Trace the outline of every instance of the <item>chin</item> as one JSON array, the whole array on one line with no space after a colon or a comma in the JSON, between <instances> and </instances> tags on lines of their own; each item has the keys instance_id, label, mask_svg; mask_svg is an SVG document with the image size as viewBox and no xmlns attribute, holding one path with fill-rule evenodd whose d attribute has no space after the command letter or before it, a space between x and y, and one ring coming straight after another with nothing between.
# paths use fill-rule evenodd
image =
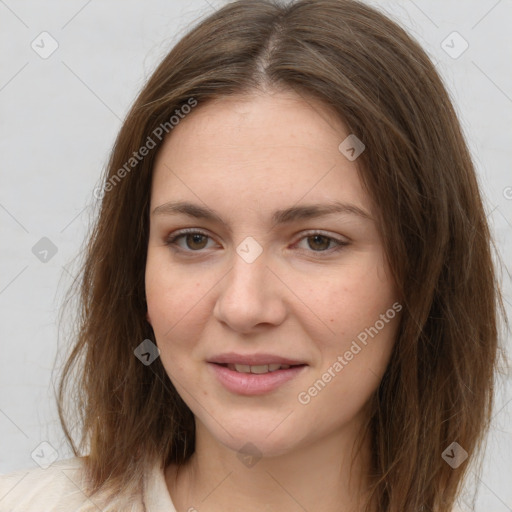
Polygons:
<instances>
[{"instance_id":1,"label":"chin","mask_svg":"<svg viewBox=\"0 0 512 512\"><path fill-rule=\"evenodd\" d=\"M301 439L298 435L297 428L293 429L294 424L291 420L287 428L283 425L279 425L283 418L278 421L262 421L260 415L260 420L257 425L255 421L247 421L246 417L242 425L237 418L237 422L231 422L223 421L222 427L217 424L212 425L210 420L204 427L209 431L209 435L219 443L230 449L238 455L248 452L249 454L264 457L276 457L284 455L297 448L301 443ZM287 422L286 418L283 423Z\"/></svg>"}]
</instances>

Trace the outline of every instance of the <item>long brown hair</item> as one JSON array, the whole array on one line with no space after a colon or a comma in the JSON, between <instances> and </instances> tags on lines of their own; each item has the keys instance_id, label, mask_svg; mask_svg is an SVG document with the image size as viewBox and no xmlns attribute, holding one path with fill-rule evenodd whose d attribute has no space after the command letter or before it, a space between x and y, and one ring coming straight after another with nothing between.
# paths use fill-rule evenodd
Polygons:
<instances>
[{"instance_id":1,"label":"long brown hair","mask_svg":"<svg viewBox=\"0 0 512 512\"><path fill-rule=\"evenodd\" d=\"M244 0L232 2L206 18L181 39L154 72L133 105L119 133L105 174L100 211L86 247L85 258L76 290L80 308L76 324L76 340L65 366L59 388L59 411L63 427L76 455L88 452L85 468L93 491L103 488L116 492L128 486L136 492L142 473L158 457L162 465L185 463L194 450L195 431L192 413L177 394L159 359L147 367L134 356L134 350L144 339L156 339L146 318L144 277L149 226L148 212L153 162L164 138L154 136L163 125L172 137L171 117L186 104L196 101L199 107L210 99L248 92L255 88L287 89L324 102L367 147L359 159L361 180L378 208L378 222L387 258L402 300L403 314L390 364L373 399L368 431L372 439L371 506L382 512L450 511L466 473L468 460L454 470L441 455L455 441L469 454L469 462L477 455L489 425L498 348L498 319L504 310L492 258L492 243L472 162L452 105L434 66L419 45L395 23L371 7L352 0L301 0L286 4L268 0ZM145 157L130 162L132 155L148 144L148 136L154 144ZM69 418L77 419L80 432L77 444L73 441ZM67 398L74 398L75 416L67 408Z\"/></svg>"}]
</instances>

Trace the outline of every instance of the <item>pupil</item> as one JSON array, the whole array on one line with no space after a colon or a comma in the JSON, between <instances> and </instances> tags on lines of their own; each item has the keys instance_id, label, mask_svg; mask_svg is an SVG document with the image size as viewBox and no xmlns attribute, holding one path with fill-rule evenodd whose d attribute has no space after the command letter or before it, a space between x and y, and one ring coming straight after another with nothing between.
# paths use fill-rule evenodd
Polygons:
<instances>
[{"instance_id":1,"label":"pupil","mask_svg":"<svg viewBox=\"0 0 512 512\"><path fill-rule=\"evenodd\" d=\"M316 235L309 238L314 240L313 245L310 242L310 248L315 249L314 245L316 245L316 249L327 249L329 245L329 239L326 237L322 235ZM317 246L320 245L320 247ZM321 242L323 241L324 243Z\"/></svg>"},{"instance_id":2,"label":"pupil","mask_svg":"<svg viewBox=\"0 0 512 512\"><path fill-rule=\"evenodd\" d=\"M187 245L191 248L202 249L205 245L205 236L201 234L192 234L187 236ZM195 246L197 243L200 247ZM202 241L203 243L200 242Z\"/></svg>"}]
</instances>

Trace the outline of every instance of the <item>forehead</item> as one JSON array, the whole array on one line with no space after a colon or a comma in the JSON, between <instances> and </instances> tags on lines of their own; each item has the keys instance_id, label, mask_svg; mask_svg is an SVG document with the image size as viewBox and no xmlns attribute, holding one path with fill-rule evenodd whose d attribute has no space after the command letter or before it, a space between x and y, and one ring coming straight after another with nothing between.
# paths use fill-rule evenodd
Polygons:
<instances>
[{"instance_id":1,"label":"forehead","mask_svg":"<svg viewBox=\"0 0 512 512\"><path fill-rule=\"evenodd\" d=\"M221 202L226 200L225 194L251 201L299 202L303 196L309 200L336 199L349 199L359 201L360 205L370 211L371 207L359 180L357 162L351 162L339 151L338 146L349 134L343 122L331 111L319 101L290 92L262 93L221 98L198 106L175 127L159 151L154 170L151 202L153 206L174 198L191 198Z\"/></svg>"}]
</instances>

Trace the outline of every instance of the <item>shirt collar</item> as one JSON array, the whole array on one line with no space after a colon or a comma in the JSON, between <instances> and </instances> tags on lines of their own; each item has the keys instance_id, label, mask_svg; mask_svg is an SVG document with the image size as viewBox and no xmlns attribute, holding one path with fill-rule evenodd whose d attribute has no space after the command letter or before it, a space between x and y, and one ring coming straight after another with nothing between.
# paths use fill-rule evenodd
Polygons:
<instances>
[{"instance_id":1,"label":"shirt collar","mask_svg":"<svg viewBox=\"0 0 512 512\"><path fill-rule=\"evenodd\" d=\"M156 461L144 481L144 488L143 501L146 512L177 512L170 496L165 478L164 470L159 461Z\"/></svg>"}]
</instances>

